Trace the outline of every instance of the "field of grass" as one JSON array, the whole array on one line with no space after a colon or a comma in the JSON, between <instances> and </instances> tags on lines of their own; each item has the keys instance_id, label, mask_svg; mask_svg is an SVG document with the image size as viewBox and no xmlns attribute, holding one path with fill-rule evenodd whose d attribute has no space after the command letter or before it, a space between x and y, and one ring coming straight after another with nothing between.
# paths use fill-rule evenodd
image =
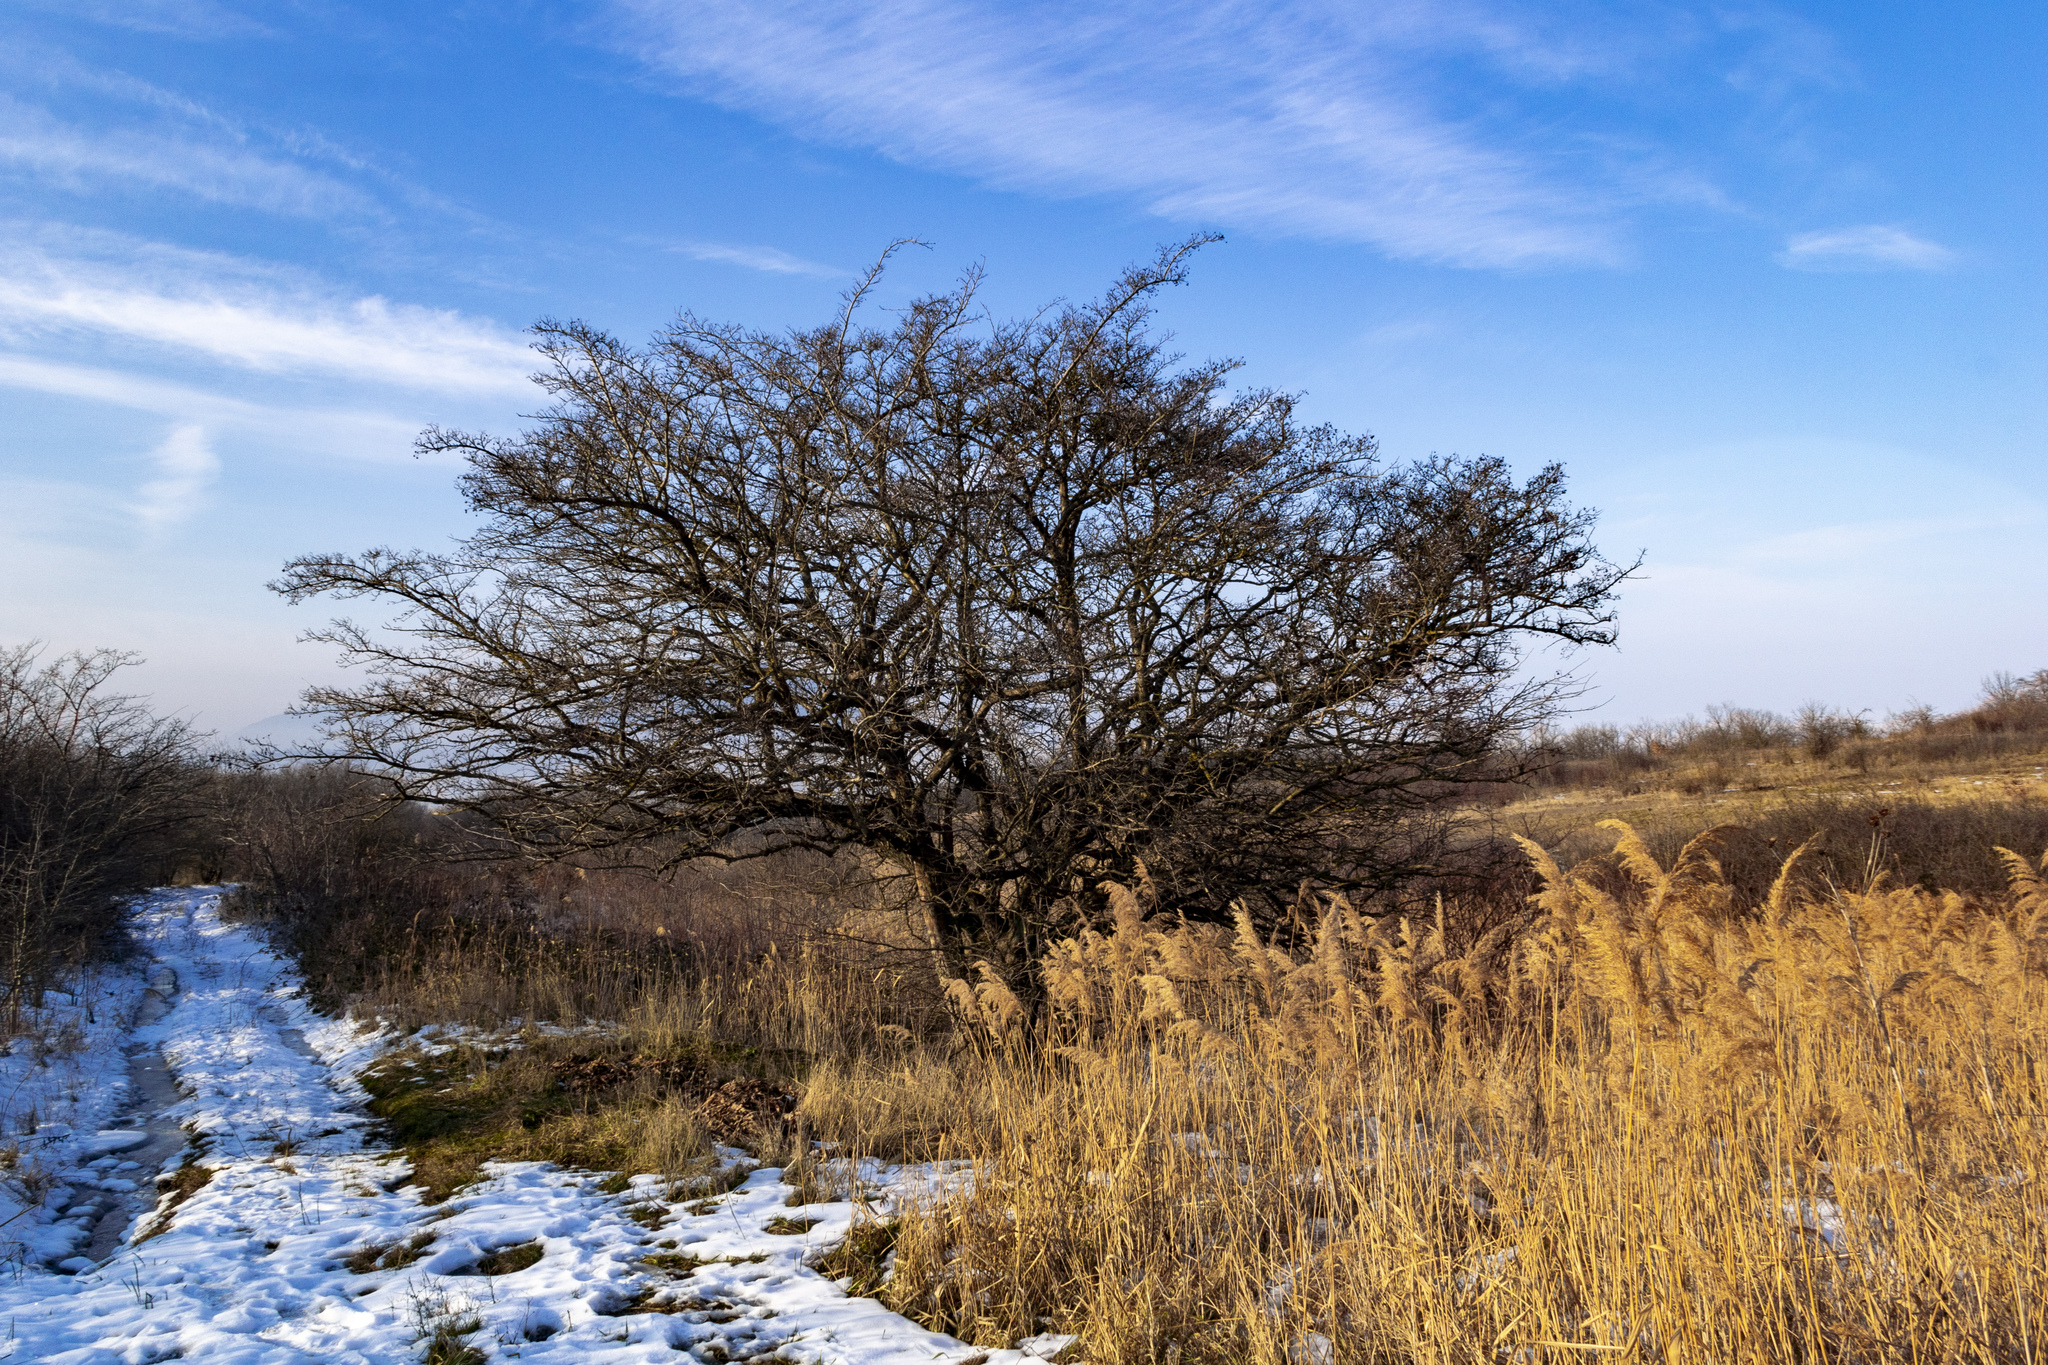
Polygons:
<instances>
[{"instance_id":1,"label":"field of grass","mask_svg":"<svg viewBox=\"0 0 2048 1365\"><path fill-rule=\"evenodd\" d=\"M1323 901L1314 945L1296 960L1252 934L1143 920L1143 896L1120 891L1118 928L1061 946L1058 1021L1036 1047L1019 1047L992 987L975 1000L986 1036L964 1083L974 1123L948 1132L938 1148L986 1171L973 1192L899 1228L890 1301L957 1334L992 1344L1046 1318L1082 1336L1090 1360L1531 1360L1603 1355L1666 1360L2030 1360L2048 1325L2048 1220L2042 1197L2048 906L2034 868L2013 867L2023 893L1996 911L1915 889L1840 892L1807 884L1794 857L1758 915L1738 914L1704 837L1661 868L1631 831L1618 830L1621 889L1598 867L1571 873L1546 862L1542 916L1525 935L1498 934L1453 954L1438 923L1373 924L1339 900ZM822 1079L807 1102L858 1142L862 1104L837 1091L887 1092L888 1067Z\"/></svg>"},{"instance_id":2,"label":"field of grass","mask_svg":"<svg viewBox=\"0 0 2048 1365\"><path fill-rule=\"evenodd\" d=\"M2039 726L1979 732L1965 716L1896 735L1827 746L1823 755L1794 741L1791 723L1781 722L1780 743L1751 748L1709 743L1623 746L1598 761L1555 754L1552 769L1472 815L1475 830L1537 840L1569 862L1596 855L1610 844L1601 822L1620 819L1638 830L1656 855L1669 860L1699 829L1738 825L1743 834L1722 844L1721 861L1743 896L1752 902L1765 891L1785 851L1819 837L1808 856L1810 869L1837 885L1861 887L1880 870L1895 883L1989 897L2004 894L2008 870L1994 850L2002 846L2038 853L2048 846L2048 714Z\"/></svg>"},{"instance_id":3,"label":"field of grass","mask_svg":"<svg viewBox=\"0 0 2048 1365\"><path fill-rule=\"evenodd\" d=\"M2040 755L2008 745L1988 759L1844 764L1781 751L1740 760L1751 779L1710 790L1679 762L1650 782L1544 786L1473 814L1487 839L1522 839L1493 881L1407 915L1325 894L1304 899L1287 938L1151 915L1148 888L1103 885L1099 925L1057 945L1046 970L1051 1006L1035 1021L993 980L944 983L883 895L842 868L780 866L659 884L600 869L426 873L315 921L271 910L332 1004L405 1022L470 1024L459 1044L394 1055L370 1080L377 1106L437 1197L497 1155L692 1178L719 1114L772 1163L851 1155L974 1163L969 1191L866 1228L830 1256L833 1270L918 1321L992 1348L1047 1330L1076 1333L1090 1362L1741 1361L2037 1361L2048 1345L2048 897L2039 860L2048 838Z\"/></svg>"}]
</instances>

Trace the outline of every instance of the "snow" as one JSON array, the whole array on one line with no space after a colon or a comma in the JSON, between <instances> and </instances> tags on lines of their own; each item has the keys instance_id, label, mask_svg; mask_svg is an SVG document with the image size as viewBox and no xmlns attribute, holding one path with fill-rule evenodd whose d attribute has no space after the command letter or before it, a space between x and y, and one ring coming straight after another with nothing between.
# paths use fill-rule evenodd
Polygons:
<instances>
[{"instance_id":1,"label":"snow","mask_svg":"<svg viewBox=\"0 0 2048 1365\"><path fill-rule=\"evenodd\" d=\"M91 1221L113 1201L95 1197L129 1182L98 1169L79 1169L113 1152L115 1122L128 1101L125 1022L132 1017L147 984L139 971L110 969L83 973L70 991L46 991L41 1007L26 1011L22 1034L0 1046L0 1258L13 1262L55 1263L77 1255L89 1241Z\"/></svg>"},{"instance_id":2,"label":"snow","mask_svg":"<svg viewBox=\"0 0 2048 1365\"><path fill-rule=\"evenodd\" d=\"M83 1144L83 1154L104 1159L108 1154L130 1150L147 1142L148 1133L130 1129L101 1130Z\"/></svg>"},{"instance_id":3,"label":"snow","mask_svg":"<svg viewBox=\"0 0 2048 1365\"><path fill-rule=\"evenodd\" d=\"M999 1365L1057 1356L1073 1339L1039 1336L998 1352L980 1352L848 1293L808 1264L855 1225L958 1178L954 1172L864 1164L840 1173L860 1197L793 1207L778 1169L753 1169L733 1191L711 1200L669 1200L658 1177L637 1176L618 1194L601 1189L602 1176L536 1163L491 1163L482 1181L437 1207L423 1204L399 1156L376 1148L356 1076L397 1038L312 1011L290 964L220 917L217 888L157 892L138 903L135 928L149 967L98 973L38 1016L43 1035L63 1047L19 1046L0 1061L0 1090L11 1135L33 1109L35 1130L11 1137L22 1149L0 1205L17 1273L0 1283L0 1310L12 1323L0 1359L71 1365L132 1365L181 1357L225 1364L315 1361L343 1365L419 1360L436 1331L456 1333L490 1360L618 1362L769 1359L851 1365L982 1360ZM165 1173L192 1159L213 1174L176 1209L146 1207L103 1261L83 1253L101 1216L117 1220L144 1169L121 1154L164 1147L167 1134L183 1144L156 1163ZM129 1048L140 1069L159 1048L177 1086L139 1114ZM477 1265L488 1253L529 1245L541 1253L528 1268L488 1276ZM344 1259L374 1247L387 1267L354 1273ZM812 1225L799 1235L766 1231L774 1219ZM747 1163L744 1152L720 1149L725 1164ZM47 1188L19 1179L32 1163Z\"/></svg>"}]
</instances>

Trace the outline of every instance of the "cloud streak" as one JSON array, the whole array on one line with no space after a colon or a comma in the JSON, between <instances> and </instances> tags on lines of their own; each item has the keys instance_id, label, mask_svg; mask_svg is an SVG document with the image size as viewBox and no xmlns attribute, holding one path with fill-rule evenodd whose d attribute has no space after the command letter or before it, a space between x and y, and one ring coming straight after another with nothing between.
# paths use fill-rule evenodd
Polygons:
<instances>
[{"instance_id":1,"label":"cloud streak","mask_svg":"<svg viewBox=\"0 0 2048 1365\"><path fill-rule=\"evenodd\" d=\"M251 126L181 93L114 69L88 65L61 49L31 46L0 54L0 83L34 83L86 101L101 117L69 122L42 106L0 93L0 168L77 194L174 192L230 208L244 208L359 231L373 225L390 230L409 208L500 236L502 225L381 165L376 158L303 125ZM139 118L108 117L119 106L128 106Z\"/></svg>"},{"instance_id":2,"label":"cloud streak","mask_svg":"<svg viewBox=\"0 0 2048 1365\"><path fill-rule=\"evenodd\" d=\"M203 140L150 128L89 130L58 120L42 109L0 94L0 163L78 192L115 188L177 191L210 202L297 217L379 216L377 202L353 187L289 161L266 157L229 141Z\"/></svg>"},{"instance_id":3,"label":"cloud streak","mask_svg":"<svg viewBox=\"0 0 2048 1365\"><path fill-rule=\"evenodd\" d=\"M220 473L220 463L207 442L205 430L196 424L178 427L150 455L157 468L157 477L140 485L139 499L130 510L149 529L162 529L189 518L198 508L205 492Z\"/></svg>"},{"instance_id":4,"label":"cloud streak","mask_svg":"<svg viewBox=\"0 0 2048 1365\"><path fill-rule=\"evenodd\" d=\"M1955 253L1943 246L1891 225L1866 225L1794 235L1776 258L1780 264L1792 269L1827 272L1906 270L1931 271L1945 269L1955 261Z\"/></svg>"},{"instance_id":5,"label":"cloud streak","mask_svg":"<svg viewBox=\"0 0 2048 1365\"><path fill-rule=\"evenodd\" d=\"M351 459L396 459L408 455L423 421L374 412L265 405L136 374L100 368L59 363L24 355L0 353L0 387L86 401L158 415L191 424L248 431L301 451L316 450Z\"/></svg>"},{"instance_id":6,"label":"cloud streak","mask_svg":"<svg viewBox=\"0 0 2048 1365\"><path fill-rule=\"evenodd\" d=\"M873 148L909 164L965 173L997 186L1067 194L1128 193L1166 217L1372 245L1393 256L1481 266L1611 262L1622 253L1612 219L1627 190L1592 188L1556 171L1551 152L1487 129L1479 112L1445 113L1418 72L1433 63L1484 61L1513 82L1552 86L1624 60L1626 55L1554 41L1471 5L1305 6L1255 10L1182 1L1121 9L1059 4L1016 14L954 0L829 0L732 6L701 0L616 0L621 43L690 92L830 141Z\"/></svg>"},{"instance_id":7,"label":"cloud streak","mask_svg":"<svg viewBox=\"0 0 2048 1365\"><path fill-rule=\"evenodd\" d=\"M759 272L821 278L844 276L847 271L792 255L772 247L726 244L703 241L667 243L667 249L699 261L734 265Z\"/></svg>"},{"instance_id":8,"label":"cloud streak","mask_svg":"<svg viewBox=\"0 0 2048 1365\"><path fill-rule=\"evenodd\" d=\"M73 19L81 19L146 32L201 39L264 34L264 26L228 7L205 0L26 0L27 7L59 13Z\"/></svg>"},{"instance_id":9,"label":"cloud streak","mask_svg":"<svg viewBox=\"0 0 2048 1365\"><path fill-rule=\"evenodd\" d=\"M256 372L358 380L440 392L506 394L525 391L534 358L518 338L497 327L450 312L391 302L379 297L337 299L279 285L239 262L189 253L141 249L116 262L66 259L31 247L0 253L0 324L31 333L79 333L190 353Z\"/></svg>"}]
</instances>

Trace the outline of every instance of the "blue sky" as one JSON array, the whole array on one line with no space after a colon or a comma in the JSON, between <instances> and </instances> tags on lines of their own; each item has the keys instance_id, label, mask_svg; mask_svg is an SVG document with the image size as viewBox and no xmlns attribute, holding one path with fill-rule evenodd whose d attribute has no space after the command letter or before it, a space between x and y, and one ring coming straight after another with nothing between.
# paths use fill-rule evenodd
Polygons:
<instances>
[{"instance_id":1,"label":"blue sky","mask_svg":"<svg viewBox=\"0 0 2048 1365\"><path fill-rule=\"evenodd\" d=\"M0 640L125 647L149 656L137 686L223 732L279 711L333 662L295 637L327 613L283 605L262 586L293 553L444 542L466 526L449 467L415 459L410 439L426 422L510 429L534 405L521 329L540 316L579 316L640 340L681 309L773 328L820 321L855 271L902 236L933 244L899 259L885 292L908 298L984 261L999 312L1095 293L1124 265L1197 228L1225 233L1161 313L1188 353L1241 357L1244 381L1302 391L1310 415L1378 434L1387 457L1492 453L1525 470L1562 460L1611 554L1647 556L1621 604L1622 647L1578 660L1602 721L1677 715L1710 704L1962 707L1991 670L2048 668L2043 463L2048 11L2037 5L1231 4L705 3L238 4L237 0L0 0Z\"/></svg>"}]
</instances>

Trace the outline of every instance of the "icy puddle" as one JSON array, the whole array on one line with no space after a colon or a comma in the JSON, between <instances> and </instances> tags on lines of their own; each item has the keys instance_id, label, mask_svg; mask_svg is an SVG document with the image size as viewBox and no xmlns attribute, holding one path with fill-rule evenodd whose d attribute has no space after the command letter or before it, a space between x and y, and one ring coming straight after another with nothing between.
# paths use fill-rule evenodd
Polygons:
<instances>
[{"instance_id":1,"label":"icy puddle","mask_svg":"<svg viewBox=\"0 0 2048 1365\"><path fill-rule=\"evenodd\" d=\"M13 1138L20 1156L0 1212L17 1272L0 1282L0 1313L11 1325L0 1359L73 1364L162 1361L392 1363L464 1342L486 1360L573 1361L1013 1362L1055 1353L1063 1338L985 1354L848 1294L805 1262L839 1241L856 1218L887 1213L891 1188L926 1185L931 1173L866 1169L867 1210L845 1201L790 1208L779 1170L753 1170L737 1188L712 1199L670 1199L655 1176L601 1189L601 1178L534 1162L491 1165L486 1180L439 1206L422 1205L401 1161L373 1147L356 1075L387 1041L311 1012L292 969L248 933L219 921L217 891L160 892L140 905L136 932L153 959L148 971L97 984L65 1059L6 1057L17 1096L33 1080L71 1117ZM23 1161L44 1174L23 1189Z\"/></svg>"}]
</instances>

